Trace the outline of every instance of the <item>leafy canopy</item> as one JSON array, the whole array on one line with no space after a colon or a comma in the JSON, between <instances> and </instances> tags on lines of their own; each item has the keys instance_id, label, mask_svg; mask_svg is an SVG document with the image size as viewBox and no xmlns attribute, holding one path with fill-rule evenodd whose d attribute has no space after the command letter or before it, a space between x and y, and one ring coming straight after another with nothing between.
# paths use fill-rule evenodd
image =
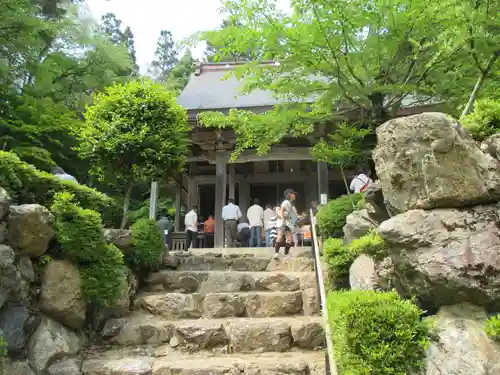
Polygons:
<instances>
[{"instance_id":1,"label":"leafy canopy","mask_svg":"<svg viewBox=\"0 0 500 375\"><path fill-rule=\"evenodd\" d=\"M248 62L231 73L243 81L242 92L260 89L269 90L284 103L263 114L253 114L248 111L232 110L226 115L210 112L201 114L198 119L207 127L233 127L237 136L237 152L245 148L255 148L262 154L284 137L304 135L313 131L314 125L327 119L335 120L350 113L376 126L395 115L401 107L430 101L447 100L472 90L473 82L459 94L448 91L442 77L449 73L471 67L464 40L451 30L480 22L482 17L470 18L470 10L481 11L470 6L470 2L447 1L443 3L430 0L348 0L293 0L290 13L279 9L279 0L230 0L225 2L223 10L229 21L225 27L201 34L209 44L219 47L218 54L219 58L255 51L262 51L261 60L279 60L277 65ZM480 34L479 28L473 28L473 33Z\"/></svg>"},{"instance_id":2,"label":"leafy canopy","mask_svg":"<svg viewBox=\"0 0 500 375\"><path fill-rule=\"evenodd\" d=\"M104 93L97 94L94 99L94 104L87 108L85 125L79 131L80 144L78 148L81 156L93 162L94 170L107 179L130 183L143 179L163 178L166 174L175 172L182 168L187 148L187 115L185 110L176 103L175 95L160 85L147 81L132 81L124 85L115 85L106 89Z\"/></svg>"}]
</instances>

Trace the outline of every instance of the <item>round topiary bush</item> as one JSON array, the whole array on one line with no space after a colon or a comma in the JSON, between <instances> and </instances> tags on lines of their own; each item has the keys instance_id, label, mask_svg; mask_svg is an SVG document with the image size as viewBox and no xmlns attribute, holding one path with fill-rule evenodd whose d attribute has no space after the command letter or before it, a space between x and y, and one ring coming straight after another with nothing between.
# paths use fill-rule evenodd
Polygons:
<instances>
[{"instance_id":1,"label":"round topiary bush","mask_svg":"<svg viewBox=\"0 0 500 375\"><path fill-rule=\"evenodd\" d=\"M329 322L331 326L337 364L339 368L339 373L353 375L405 375L420 374L424 366L425 352L430 343L431 327L429 321L421 319L422 311L409 300L402 300L396 292L355 291L345 291L343 292L331 292L328 297Z\"/></svg>"},{"instance_id":2,"label":"round topiary bush","mask_svg":"<svg viewBox=\"0 0 500 375\"><path fill-rule=\"evenodd\" d=\"M475 101L474 111L470 114L462 119L461 120L462 125L469 130L474 139L478 141L482 141L488 137L499 132L500 132L500 100L486 99Z\"/></svg>"},{"instance_id":3,"label":"round topiary bush","mask_svg":"<svg viewBox=\"0 0 500 375\"><path fill-rule=\"evenodd\" d=\"M154 221L150 219L141 219L132 225L132 236L134 248L131 258L133 265L143 268L151 268L159 264L161 257L165 250L163 235Z\"/></svg>"},{"instance_id":4,"label":"round topiary bush","mask_svg":"<svg viewBox=\"0 0 500 375\"><path fill-rule=\"evenodd\" d=\"M325 205L320 208L316 215L319 231L321 235L327 238L336 237L342 237L343 233L342 229L346 223L346 217L354 211L353 204L356 208L357 203L362 200L364 194L358 193L359 194L344 195L330 201Z\"/></svg>"}]
</instances>

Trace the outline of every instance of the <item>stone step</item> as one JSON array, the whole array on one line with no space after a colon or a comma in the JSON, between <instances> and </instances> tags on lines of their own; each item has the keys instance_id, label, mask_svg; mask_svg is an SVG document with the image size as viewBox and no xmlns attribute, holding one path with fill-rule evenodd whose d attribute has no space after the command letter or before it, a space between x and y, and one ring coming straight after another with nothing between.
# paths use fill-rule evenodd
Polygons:
<instances>
[{"instance_id":1,"label":"stone step","mask_svg":"<svg viewBox=\"0 0 500 375\"><path fill-rule=\"evenodd\" d=\"M314 271L314 262L311 249L302 247L298 248L291 248L290 257L285 257L282 253L279 260L273 260L274 250L270 248L205 249L194 249L187 251L170 251L164 256L162 264L164 268L179 270L224 270L247 271L282 271L295 272Z\"/></svg>"},{"instance_id":2,"label":"stone step","mask_svg":"<svg viewBox=\"0 0 500 375\"><path fill-rule=\"evenodd\" d=\"M325 355L323 351L294 351L296 352L225 355L210 355L210 353L189 354L171 353L161 356L134 356L129 353L121 356L114 354L101 353L97 356L88 358L82 364L82 375L171 375L175 374L182 375L300 375L326 375L325 366Z\"/></svg>"},{"instance_id":3,"label":"stone step","mask_svg":"<svg viewBox=\"0 0 500 375\"><path fill-rule=\"evenodd\" d=\"M237 318L215 319L167 320L161 317L141 312L137 312L125 318L114 319L108 320L101 334L112 344L121 345L135 345L148 344L157 345L167 343L173 348L182 348L193 351L210 350L217 348L226 347L230 353L242 353L265 352L271 351L282 352L295 348L307 349L311 350L323 346L325 342L325 337L320 317L303 316L262 318Z\"/></svg>"},{"instance_id":4,"label":"stone step","mask_svg":"<svg viewBox=\"0 0 500 375\"><path fill-rule=\"evenodd\" d=\"M154 315L161 316L172 320L176 319L215 318L238 317L270 317L298 315L313 315L319 313L315 287L301 291L254 292L210 293L203 294L199 293L188 294L176 293L166 293L142 294L136 297L135 306L146 310Z\"/></svg>"},{"instance_id":5,"label":"stone step","mask_svg":"<svg viewBox=\"0 0 500 375\"><path fill-rule=\"evenodd\" d=\"M158 292L162 291L184 293L196 293L254 291L294 291L312 288L316 288L316 276L314 272L286 272L280 271L258 272L222 271L181 271L164 270L150 274L146 279L146 283L143 290L150 292Z\"/></svg>"}]
</instances>

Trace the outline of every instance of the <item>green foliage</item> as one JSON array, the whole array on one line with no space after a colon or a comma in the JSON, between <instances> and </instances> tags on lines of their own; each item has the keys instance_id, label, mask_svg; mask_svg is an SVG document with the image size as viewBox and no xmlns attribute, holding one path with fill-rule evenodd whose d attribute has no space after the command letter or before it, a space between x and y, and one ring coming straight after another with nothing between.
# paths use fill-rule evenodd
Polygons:
<instances>
[{"instance_id":1,"label":"green foliage","mask_svg":"<svg viewBox=\"0 0 500 375\"><path fill-rule=\"evenodd\" d=\"M430 340L431 328L428 322L420 318L422 311L409 300L401 300L397 293L393 292L388 293L368 291L346 291L342 292L331 292L327 299L329 315L329 320L332 330L332 339L334 344L336 360L340 373L344 375L406 375L419 374L423 369L426 350Z\"/></svg>"},{"instance_id":2,"label":"green foliage","mask_svg":"<svg viewBox=\"0 0 500 375\"><path fill-rule=\"evenodd\" d=\"M481 141L494 134L500 132L500 100L486 99L475 101L474 111L461 120L462 125L467 128L476 140Z\"/></svg>"},{"instance_id":3,"label":"green foliage","mask_svg":"<svg viewBox=\"0 0 500 375\"><path fill-rule=\"evenodd\" d=\"M56 224L56 237L61 246L63 253L78 264L82 280L82 288L88 303L100 306L111 306L118 296L125 276L124 269L123 254L113 245L106 244L104 237L100 214L94 211L82 208L75 202L72 194L66 192L56 194L51 210L55 214Z\"/></svg>"},{"instance_id":4,"label":"green foliage","mask_svg":"<svg viewBox=\"0 0 500 375\"><path fill-rule=\"evenodd\" d=\"M319 230L321 235L325 237L342 237L343 234L342 229L346 222L346 217L354 211L353 204L356 205L356 203L362 199L363 194L359 193L358 194L344 195L330 201L319 209L316 216Z\"/></svg>"},{"instance_id":5,"label":"green foliage","mask_svg":"<svg viewBox=\"0 0 500 375\"><path fill-rule=\"evenodd\" d=\"M40 171L28 164L20 160L14 153L8 152L0 151L0 186L6 189L14 200L20 204L32 203L36 203L50 207L54 199L54 195L59 192L69 192L74 194L76 201L82 206L94 210L103 211L113 203L111 199L103 194L95 190L82 185L77 184L71 181L63 181L56 177L48 173Z\"/></svg>"},{"instance_id":6,"label":"green foliage","mask_svg":"<svg viewBox=\"0 0 500 375\"><path fill-rule=\"evenodd\" d=\"M7 355L7 344L6 342L1 335L2 332L0 330L0 375L4 375L4 362L5 358Z\"/></svg>"},{"instance_id":7,"label":"green foliage","mask_svg":"<svg viewBox=\"0 0 500 375\"><path fill-rule=\"evenodd\" d=\"M157 46L155 52L155 60L151 64L154 70L154 74L157 81L162 82L166 82L169 76L169 74L176 65L178 63L177 50L176 46L173 40L171 32L167 30L162 30L159 37L157 41Z\"/></svg>"},{"instance_id":8,"label":"green foliage","mask_svg":"<svg viewBox=\"0 0 500 375\"><path fill-rule=\"evenodd\" d=\"M168 88L173 91L179 92L186 86L191 75L194 71L196 62L193 57L189 48L184 54L176 65L172 69L169 73L165 83Z\"/></svg>"},{"instance_id":9,"label":"green foliage","mask_svg":"<svg viewBox=\"0 0 500 375\"><path fill-rule=\"evenodd\" d=\"M245 110L222 113L204 113L200 117L204 125L210 127L230 127L235 131L237 138L237 151L246 148L255 148L261 153L285 137L313 133L316 125L325 123L324 119L336 121L359 116L364 122L378 126L384 121L395 116L402 107L432 99L464 103L474 87L477 76L470 55L472 50L484 68L498 50L497 9L488 2L447 0L442 2L426 0L374 0L369 3L359 0L345 2L337 1L293 0L290 12L283 9L279 0L229 0L224 3L223 14L228 20L226 26L201 34L209 45L217 47L215 61L231 56L257 52L259 61L276 60L280 64L259 64L254 61L242 65L230 73L240 80L243 93L260 88L271 92L283 103L262 114L255 114ZM306 109L295 110L301 105L289 103L313 103ZM484 88L495 79L494 75L488 75ZM451 91L448 87L449 81L455 82ZM464 78L465 86L457 84Z\"/></svg>"},{"instance_id":10,"label":"green foliage","mask_svg":"<svg viewBox=\"0 0 500 375\"><path fill-rule=\"evenodd\" d=\"M496 315L492 317L491 317L485 322L484 329L487 335L496 341L500 341L500 315Z\"/></svg>"},{"instance_id":11,"label":"green foliage","mask_svg":"<svg viewBox=\"0 0 500 375\"><path fill-rule=\"evenodd\" d=\"M371 129L365 129L357 127L347 123L341 123L334 132L328 135L328 141L323 140L315 145L312 149L312 155L316 160L326 162L332 165L342 168L354 167L365 163L371 156L372 149L368 147L365 141L366 137L372 134Z\"/></svg>"},{"instance_id":12,"label":"green foliage","mask_svg":"<svg viewBox=\"0 0 500 375\"><path fill-rule=\"evenodd\" d=\"M124 212L127 212L132 186L138 181L161 180L182 169L188 146L188 131L186 110L177 104L175 94L166 90L163 86L149 81L133 81L123 85L115 85L107 88L105 92L95 96L94 104L87 108L85 126L80 127L79 134L80 143L78 150L82 157L92 162L94 168L92 172L101 178L113 182L125 192Z\"/></svg>"},{"instance_id":13,"label":"green foliage","mask_svg":"<svg viewBox=\"0 0 500 375\"><path fill-rule=\"evenodd\" d=\"M349 270L352 264L360 254L366 254L372 257L376 260L383 260L387 255L387 248L385 242L377 232L373 230L361 237L353 240L350 244L345 244L341 238L330 238L325 241L323 247L325 260L327 265L329 285L335 289L349 289Z\"/></svg>"},{"instance_id":14,"label":"green foliage","mask_svg":"<svg viewBox=\"0 0 500 375\"><path fill-rule=\"evenodd\" d=\"M161 256L165 250L163 234L160 231L154 220L148 219L141 219L131 226L133 240L134 250L132 254L132 260L133 264L142 268L151 268L159 264Z\"/></svg>"},{"instance_id":15,"label":"green foliage","mask_svg":"<svg viewBox=\"0 0 500 375\"><path fill-rule=\"evenodd\" d=\"M338 290L343 289L349 289L349 268L360 253L355 251L355 249L349 246L344 244L342 239L336 238L330 238L325 241L323 246L324 256L327 265L328 273L328 285L334 289Z\"/></svg>"},{"instance_id":16,"label":"green foliage","mask_svg":"<svg viewBox=\"0 0 500 375\"><path fill-rule=\"evenodd\" d=\"M150 201L149 198L140 203L140 205L135 209L130 211L128 215L131 223L134 223L140 220L149 218L149 205ZM163 216L171 217L175 217L175 203L172 198L166 198L158 199L157 206L158 212Z\"/></svg>"},{"instance_id":17,"label":"green foliage","mask_svg":"<svg viewBox=\"0 0 500 375\"><path fill-rule=\"evenodd\" d=\"M374 259L380 261L388 256L388 252L387 245L383 239L380 235L376 230L371 230L369 233L357 239L355 239L348 245L351 252L359 254L361 253L366 254L370 256Z\"/></svg>"}]
</instances>

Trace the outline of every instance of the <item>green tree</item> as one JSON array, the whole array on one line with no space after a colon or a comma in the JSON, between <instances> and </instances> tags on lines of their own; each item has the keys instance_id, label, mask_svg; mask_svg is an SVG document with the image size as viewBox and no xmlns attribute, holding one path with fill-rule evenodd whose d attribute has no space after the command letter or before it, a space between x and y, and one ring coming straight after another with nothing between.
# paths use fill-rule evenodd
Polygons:
<instances>
[{"instance_id":1,"label":"green tree","mask_svg":"<svg viewBox=\"0 0 500 375\"><path fill-rule=\"evenodd\" d=\"M170 72L166 81L166 85L169 89L177 92L181 91L185 87L188 82L189 78L194 71L196 62L192 55L190 50L188 48L184 54L179 61L173 68Z\"/></svg>"},{"instance_id":2,"label":"green tree","mask_svg":"<svg viewBox=\"0 0 500 375\"><path fill-rule=\"evenodd\" d=\"M447 100L446 84L442 78L447 72L462 69L464 45L450 30L451 25L457 25L451 14L459 3L443 5L430 0L373 0L369 2L358 0L345 1L335 0L293 0L291 15L280 11L275 0L231 0L225 3L224 10L231 20L238 20L239 24L204 33L203 38L213 45L222 46L221 55L244 53L250 50L262 51L262 60L274 59L280 61L276 65L248 63L234 71L235 76L243 80L242 92L258 89L269 90L284 103L265 113L256 115L246 111L230 111L226 117L218 113L204 113L200 115L201 122L208 127L232 126L238 137L237 151L246 148L255 148L262 153L285 136L298 136L313 132L316 123L345 118L347 113L356 113L365 122L376 126L393 117L402 106L430 100Z\"/></svg>"},{"instance_id":3,"label":"green tree","mask_svg":"<svg viewBox=\"0 0 500 375\"><path fill-rule=\"evenodd\" d=\"M178 62L177 53L177 49L175 44L173 40L171 32L166 30L162 30L158 39L155 54L155 59L151 64L154 70L154 74L157 81L162 82L166 82L168 78L169 74Z\"/></svg>"},{"instance_id":4,"label":"green tree","mask_svg":"<svg viewBox=\"0 0 500 375\"><path fill-rule=\"evenodd\" d=\"M122 229L126 224L132 190L137 181L161 180L182 168L188 145L187 133L189 129L187 125L187 112L176 103L175 94L168 91L161 85L146 81L131 81L124 85L115 85L108 88L104 92L95 96L93 105L89 106L85 115L86 119L85 125L79 131L80 144L78 149L82 157L92 162L93 168L92 172L107 181L113 181L124 190Z\"/></svg>"},{"instance_id":5,"label":"green tree","mask_svg":"<svg viewBox=\"0 0 500 375\"><path fill-rule=\"evenodd\" d=\"M0 83L0 146L4 150L16 152L20 157L41 169L47 170L57 164L81 178L86 175L87 166L79 161L72 148L76 145L76 139L72 134L81 122L81 111L90 99L90 92L102 90L108 84L121 80L120 71L129 66L130 62L122 49L109 44L98 34L92 32L93 24L80 17L77 8L68 8L63 12L58 11L61 2L44 2L47 8L35 6L30 0L13 0L8 2L0 2Z\"/></svg>"}]
</instances>

